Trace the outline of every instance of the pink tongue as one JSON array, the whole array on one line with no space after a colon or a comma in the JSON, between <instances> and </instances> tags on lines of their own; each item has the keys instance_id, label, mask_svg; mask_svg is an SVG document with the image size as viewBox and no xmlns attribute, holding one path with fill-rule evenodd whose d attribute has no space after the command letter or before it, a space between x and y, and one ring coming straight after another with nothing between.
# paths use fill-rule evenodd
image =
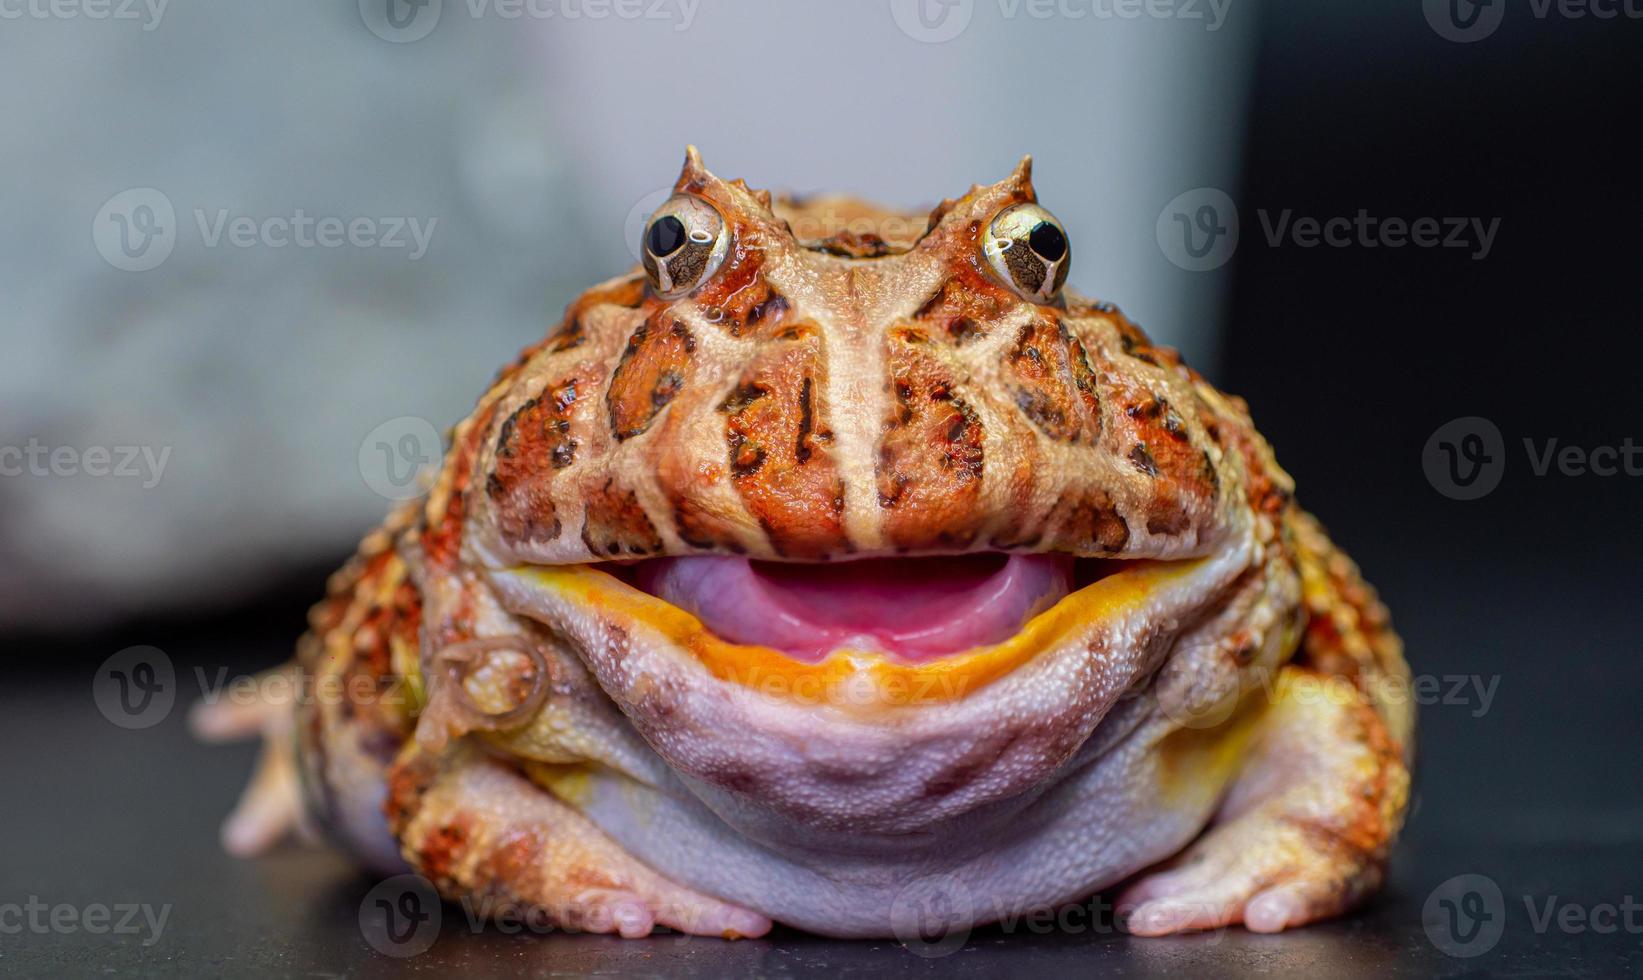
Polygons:
<instances>
[{"instance_id":1,"label":"pink tongue","mask_svg":"<svg viewBox=\"0 0 1643 980\"><path fill-rule=\"evenodd\" d=\"M923 661L1008 638L1031 616L1067 595L1072 581L1072 559L1054 556L990 554L947 558L876 559L826 564L802 564L753 561L739 557L702 556L655 559L637 565L632 578L638 587L696 615L712 633L729 642L769 646L812 663L840 646L883 650L909 661Z\"/></svg>"}]
</instances>

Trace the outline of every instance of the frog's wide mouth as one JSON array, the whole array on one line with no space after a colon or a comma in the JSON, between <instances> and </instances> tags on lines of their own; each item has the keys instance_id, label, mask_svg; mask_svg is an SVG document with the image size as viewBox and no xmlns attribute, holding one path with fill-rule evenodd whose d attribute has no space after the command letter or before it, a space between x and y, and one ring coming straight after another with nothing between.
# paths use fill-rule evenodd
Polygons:
<instances>
[{"instance_id":1,"label":"frog's wide mouth","mask_svg":"<svg viewBox=\"0 0 1643 980\"><path fill-rule=\"evenodd\" d=\"M1115 571L1124 563L1050 554L985 553L911 558L873 558L827 563L772 562L737 556L680 556L598 566L627 584L695 617L712 634L727 643L773 649L803 663L819 663L835 650L876 652L898 662L917 665L1007 640L1035 616L1084 586Z\"/></svg>"},{"instance_id":2,"label":"frog's wide mouth","mask_svg":"<svg viewBox=\"0 0 1643 980\"><path fill-rule=\"evenodd\" d=\"M681 653L719 679L773 694L854 707L961 700L1053 650L1128 649L1206 600L1248 561L1243 548L1218 557L1095 561L1015 556L916 559L871 566L859 561L775 568L743 560L715 565L676 562L526 565L495 569L489 576L506 609L536 619L563 636L610 684L647 686L646 676L678 670ZM773 609L789 617L776 624L765 621Z\"/></svg>"}]
</instances>

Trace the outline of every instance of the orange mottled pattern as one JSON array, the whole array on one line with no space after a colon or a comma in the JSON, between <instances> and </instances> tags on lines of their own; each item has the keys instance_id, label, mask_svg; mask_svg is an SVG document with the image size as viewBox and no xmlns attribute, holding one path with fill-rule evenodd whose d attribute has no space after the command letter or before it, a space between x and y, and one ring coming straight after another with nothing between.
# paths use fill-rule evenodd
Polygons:
<instances>
[{"instance_id":1,"label":"orange mottled pattern","mask_svg":"<svg viewBox=\"0 0 1643 980\"><path fill-rule=\"evenodd\" d=\"M877 470L879 503L886 513L887 536L900 550L957 549L969 546L985 520L978 505L985 462L981 420L963 396L956 392L955 376L929 348L929 337L921 330L910 327L890 337L888 362L894 399L885 426Z\"/></svg>"},{"instance_id":2,"label":"orange mottled pattern","mask_svg":"<svg viewBox=\"0 0 1643 980\"><path fill-rule=\"evenodd\" d=\"M1069 442L1094 441L1099 438L1101 427L1100 405L1094 375L1082 345L1053 314L1046 312L1022 327L1008 354L1006 363L1013 382L1012 386L1016 406L1049 437Z\"/></svg>"},{"instance_id":3,"label":"orange mottled pattern","mask_svg":"<svg viewBox=\"0 0 1643 980\"><path fill-rule=\"evenodd\" d=\"M657 416L678 394L685 384L692 357L696 349L696 339L685 321L667 316L668 310L660 310L629 337L626 350L609 381L606 397L612 430L617 440L625 440L643 433Z\"/></svg>"},{"instance_id":4,"label":"orange mottled pattern","mask_svg":"<svg viewBox=\"0 0 1643 980\"><path fill-rule=\"evenodd\" d=\"M586 492L582 537L591 553L605 557L637 557L654 554L661 549L662 543L653 525L633 491L617 486L614 479L607 479L600 485Z\"/></svg>"},{"instance_id":5,"label":"orange mottled pattern","mask_svg":"<svg viewBox=\"0 0 1643 980\"><path fill-rule=\"evenodd\" d=\"M842 524L843 486L828 450L834 439L827 423L824 341L814 326L796 326L784 332L780 341L762 350L719 409L727 416L726 445L732 480L781 556L799 558L822 558L845 549Z\"/></svg>"},{"instance_id":6,"label":"orange mottled pattern","mask_svg":"<svg viewBox=\"0 0 1643 980\"><path fill-rule=\"evenodd\" d=\"M455 482L466 503L454 502L489 555L547 564L716 551L795 561L1001 548L1119 557L1180 557L1205 554L1228 532L1248 470L1262 462L1240 443L1249 422L1230 399L1201 399L1202 379L1110 307L1067 294L1042 303L1024 298L991 268L981 249L990 216L1035 197L1027 170L937 207L920 238L911 218L800 241L787 218L806 228L832 228L835 216L778 208L739 181L723 181L691 164L676 187L714 205L728 233L723 262L695 290L681 296L659 296L639 271L601 285L574 302L559 327L495 388L471 426L480 438L473 480ZM856 202L834 203L858 223L880 213Z\"/></svg>"},{"instance_id":7,"label":"orange mottled pattern","mask_svg":"<svg viewBox=\"0 0 1643 980\"><path fill-rule=\"evenodd\" d=\"M1393 630L1389 613L1374 589L1363 578L1356 564L1330 540L1320 522L1297 507L1290 510L1285 528L1301 574L1306 627L1296 661L1324 674L1348 678L1360 689L1383 718L1395 743L1394 755L1411 751L1414 717L1407 698L1386 697L1407 688L1410 671L1404 658L1402 641Z\"/></svg>"},{"instance_id":8,"label":"orange mottled pattern","mask_svg":"<svg viewBox=\"0 0 1643 980\"><path fill-rule=\"evenodd\" d=\"M594 380L573 375L551 385L510 413L501 423L494 445L495 460L485 482L485 493L494 500L508 500L511 505L506 512L514 521L508 533L526 539L556 537L561 526L554 504L540 477L573 464L579 442L570 431L573 414L594 389Z\"/></svg>"}]
</instances>

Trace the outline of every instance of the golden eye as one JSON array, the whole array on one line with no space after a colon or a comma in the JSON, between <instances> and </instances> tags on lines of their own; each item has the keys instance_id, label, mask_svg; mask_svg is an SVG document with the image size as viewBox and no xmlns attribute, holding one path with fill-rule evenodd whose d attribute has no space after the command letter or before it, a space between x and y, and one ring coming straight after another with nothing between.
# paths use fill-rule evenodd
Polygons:
<instances>
[{"instance_id":1,"label":"golden eye","mask_svg":"<svg viewBox=\"0 0 1643 980\"><path fill-rule=\"evenodd\" d=\"M989 263L996 273L1026 299L1040 303L1049 301L1059 292L1065 280L1070 262L1070 243L1059 221L1046 210L1035 204L1025 203L1007 208L992 219L985 235L983 249Z\"/></svg>"},{"instance_id":2,"label":"golden eye","mask_svg":"<svg viewBox=\"0 0 1643 980\"><path fill-rule=\"evenodd\" d=\"M666 202L652 215L644 233L642 264L656 292L666 298L674 298L690 292L707 280L721 265L728 249L728 235L725 223L716 209L702 199L686 195L677 195Z\"/></svg>"}]
</instances>

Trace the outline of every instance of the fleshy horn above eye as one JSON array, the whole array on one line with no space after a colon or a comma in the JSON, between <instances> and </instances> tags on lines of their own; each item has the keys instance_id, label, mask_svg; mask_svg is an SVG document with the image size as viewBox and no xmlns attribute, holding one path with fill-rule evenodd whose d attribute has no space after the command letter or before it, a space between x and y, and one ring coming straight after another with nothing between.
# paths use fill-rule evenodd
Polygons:
<instances>
[{"instance_id":1,"label":"fleshy horn above eye","mask_svg":"<svg viewBox=\"0 0 1643 980\"><path fill-rule=\"evenodd\" d=\"M983 242L983 250L990 265L998 276L1024 298L1034 302L1048 302L1059 292L1066 278L1071 256L1070 243L1064 229L1054 216L1037 204L1025 203L1007 208L995 216L989 224Z\"/></svg>"},{"instance_id":2,"label":"fleshy horn above eye","mask_svg":"<svg viewBox=\"0 0 1643 980\"><path fill-rule=\"evenodd\" d=\"M671 198L653 213L645 229L642 242L642 264L656 292L667 299L681 296L697 288L717 271L727 253L729 236L725 221L712 205L697 197L681 194Z\"/></svg>"}]
</instances>

